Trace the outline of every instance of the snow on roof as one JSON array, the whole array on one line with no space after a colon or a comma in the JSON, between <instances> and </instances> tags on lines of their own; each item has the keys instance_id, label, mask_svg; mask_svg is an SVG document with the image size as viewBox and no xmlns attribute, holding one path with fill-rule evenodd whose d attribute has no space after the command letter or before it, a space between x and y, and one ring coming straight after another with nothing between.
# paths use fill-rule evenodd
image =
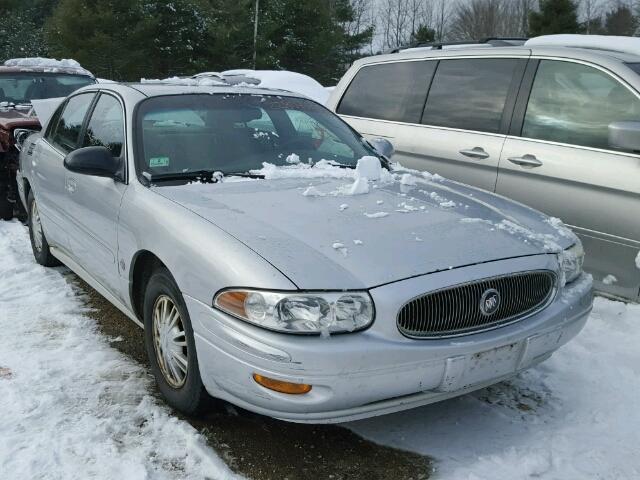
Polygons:
<instances>
[{"instance_id":1,"label":"snow on roof","mask_svg":"<svg viewBox=\"0 0 640 480\"><path fill-rule=\"evenodd\" d=\"M28 57L24 58L17 58L9 59L4 62L4 65L8 67L42 68L48 68L53 69L62 68L78 70L90 74L87 70L82 67L76 60L70 59L65 59L59 60L50 58L34 57Z\"/></svg>"},{"instance_id":2,"label":"snow on roof","mask_svg":"<svg viewBox=\"0 0 640 480\"><path fill-rule=\"evenodd\" d=\"M330 92L318 82L309 76L294 72L288 71L262 70L237 69L221 72L204 72L188 78L180 77L172 77L164 79L141 79L142 84L164 84L188 86L223 86L252 87L283 90L308 97L322 104L328 100Z\"/></svg>"},{"instance_id":3,"label":"snow on roof","mask_svg":"<svg viewBox=\"0 0 640 480\"><path fill-rule=\"evenodd\" d=\"M590 35L570 34L559 34L540 36L527 40L524 45L525 47L542 46L555 46L585 48L611 51L631 54L640 55L640 38L623 36Z\"/></svg>"},{"instance_id":4,"label":"snow on roof","mask_svg":"<svg viewBox=\"0 0 640 480\"><path fill-rule=\"evenodd\" d=\"M290 71L262 70L237 69L221 72L222 77L229 76L243 76L259 80L259 87L285 90L304 95L322 104L328 100L330 93L318 82L312 78L306 75Z\"/></svg>"},{"instance_id":5,"label":"snow on roof","mask_svg":"<svg viewBox=\"0 0 640 480\"><path fill-rule=\"evenodd\" d=\"M157 84L161 85L166 84L172 85L193 86L226 86L226 83L218 79L209 77L189 78L179 77L176 76L163 79L151 79L141 78L140 83L145 84Z\"/></svg>"}]
</instances>

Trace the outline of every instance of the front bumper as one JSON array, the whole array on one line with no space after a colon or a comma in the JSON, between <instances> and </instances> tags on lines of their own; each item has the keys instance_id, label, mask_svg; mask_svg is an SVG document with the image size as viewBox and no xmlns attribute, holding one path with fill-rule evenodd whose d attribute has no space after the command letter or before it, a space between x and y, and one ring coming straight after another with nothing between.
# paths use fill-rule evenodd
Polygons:
<instances>
[{"instance_id":1,"label":"front bumper","mask_svg":"<svg viewBox=\"0 0 640 480\"><path fill-rule=\"evenodd\" d=\"M453 285L463 279L484 278L509 271L554 268L555 256L543 255L464 268L420 277L372 289L371 293L377 308L377 319L367 331L328 337L298 336L274 333L241 322L186 295L186 301L194 327L200 371L205 386L210 394L252 411L289 421L315 423L334 423L355 420L411 408L452 397L501 381L548 358L555 350L575 336L585 325L592 303L591 279L585 275L560 292L552 303L542 311L519 322L498 329L448 339L416 340L405 338L397 330L395 316L402 301L440 285ZM252 378L253 372L288 382L312 384L314 389L304 395L288 395L275 392L258 385Z\"/></svg>"}]
</instances>

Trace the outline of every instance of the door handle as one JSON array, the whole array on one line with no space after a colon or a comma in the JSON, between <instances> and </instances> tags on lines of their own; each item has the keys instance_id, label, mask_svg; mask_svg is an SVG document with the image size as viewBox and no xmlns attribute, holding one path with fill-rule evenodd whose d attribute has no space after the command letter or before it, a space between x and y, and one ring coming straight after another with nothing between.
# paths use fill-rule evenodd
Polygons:
<instances>
[{"instance_id":1,"label":"door handle","mask_svg":"<svg viewBox=\"0 0 640 480\"><path fill-rule=\"evenodd\" d=\"M471 149L464 149L459 151L459 153L463 155L471 158L480 159L484 159L489 157L490 155L481 147L475 147Z\"/></svg>"},{"instance_id":2,"label":"door handle","mask_svg":"<svg viewBox=\"0 0 640 480\"><path fill-rule=\"evenodd\" d=\"M527 168L531 168L538 167L544 164L533 155L526 154L520 157L509 157L508 160L512 163Z\"/></svg>"}]
</instances>

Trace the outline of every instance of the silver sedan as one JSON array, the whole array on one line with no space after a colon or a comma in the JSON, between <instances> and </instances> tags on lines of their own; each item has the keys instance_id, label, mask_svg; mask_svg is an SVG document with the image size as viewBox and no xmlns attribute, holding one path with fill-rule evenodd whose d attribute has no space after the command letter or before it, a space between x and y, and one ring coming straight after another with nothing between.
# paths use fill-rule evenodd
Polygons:
<instances>
[{"instance_id":1,"label":"silver sedan","mask_svg":"<svg viewBox=\"0 0 640 480\"><path fill-rule=\"evenodd\" d=\"M63 102L39 133L28 137L22 147L19 189L27 210L34 256L42 266L64 263L143 328L151 368L166 402L188 414L201 413L211 395L259 413L297 422L339 422L392 412L449 398L505 379L544 360L582 329L592 306L592 280L581 271L583 253L579 240L557 220L485 191L391 164L384 154L390 147L386 142L368 143L330 111L310 100L287 92L232 86L129 85L101 84L79 90Z\"/></svg>"}]
</instances>

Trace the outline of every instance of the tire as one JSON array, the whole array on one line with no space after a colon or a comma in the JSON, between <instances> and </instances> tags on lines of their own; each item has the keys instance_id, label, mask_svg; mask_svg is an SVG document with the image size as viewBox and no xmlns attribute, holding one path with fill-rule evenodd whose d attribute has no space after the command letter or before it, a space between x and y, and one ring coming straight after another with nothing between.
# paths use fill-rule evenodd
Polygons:
<instances>
[{"instance_id":1,"label":"tire","mask_svg":"<svg viewBox=\"0 0 640 480\"><path fill-rule=\"evenodd\" d=\"M34 257L37 263L43 266L50 267L61 265L60 261L51 254L50 248L43 230L38 209L37 204L32 191L28 193L28 223L30 240Z\"/></svg>"},{"instance_id":2,"label":"tire","mask_svg":"<svg viewBox=\"0 0 640 480\"><path fill-rule=\"evenodd\" d=\"M184 299L167 268L158 268L152 274L146 286L143 309L145 344L150 366L158 388L168 404L184 414L192 416L202 413L211 400L204 387L200 376L193 331Z\"/></svg>"}]
</instances>

